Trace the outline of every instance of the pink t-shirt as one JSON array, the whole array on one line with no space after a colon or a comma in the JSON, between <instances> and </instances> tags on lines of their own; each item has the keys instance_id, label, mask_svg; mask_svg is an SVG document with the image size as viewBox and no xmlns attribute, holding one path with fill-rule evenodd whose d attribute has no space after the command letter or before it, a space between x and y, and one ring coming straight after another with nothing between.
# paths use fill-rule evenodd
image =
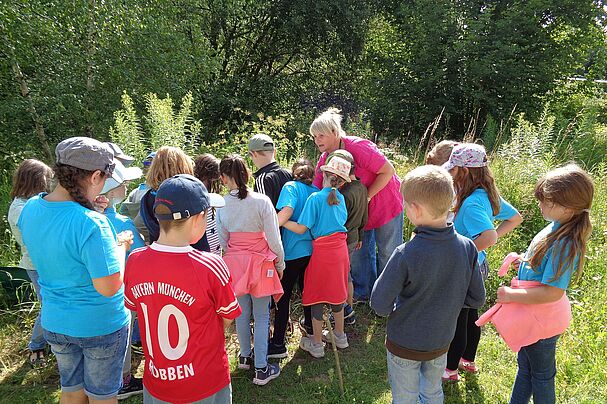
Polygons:
<instances>
[{"instance_id":1,"label":"pink t-shirt","mask_svg":"<svg viewBox=\"0 0 607 404\"><path fill-rule=\"evenodd\" d=\"M377 173L385 164L388 160L381 152L374 143L368 140L354 136L344 136L342 139L344 149L353 155L355 163L355 174L367 188L374 182L377 177ZM368 206L368 220L365 230L368 230L380 227L387 223L399 214L403 213L403 200L400 190L400 178L395 174L384 188L372 198ZM327 154L325 151L320 157L316 169L314 185L322 189L322 172L319 168L326 163Z\"/></svg>"}]
</instances>

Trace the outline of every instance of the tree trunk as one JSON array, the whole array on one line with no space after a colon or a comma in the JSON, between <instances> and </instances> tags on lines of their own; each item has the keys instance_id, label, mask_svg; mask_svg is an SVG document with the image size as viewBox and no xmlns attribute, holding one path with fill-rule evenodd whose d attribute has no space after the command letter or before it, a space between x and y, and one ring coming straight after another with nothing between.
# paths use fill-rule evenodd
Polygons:
<instances>
[{"instance_id":1,"label":"tree trunk","mask_svg":"<svg viewBox=\"0 0 607 404\"><path fill-rule=\"evenodd\" d=\"M21 94L27 101L30 114L35 125L35 132L44 152L46 158L48 162L54 161L54 157L47 140L41 118L37 113L26 78L25 78L17 61L13 59L11 63L13 72L16 80L19 83Z\"/></svg>"}]
</instances>

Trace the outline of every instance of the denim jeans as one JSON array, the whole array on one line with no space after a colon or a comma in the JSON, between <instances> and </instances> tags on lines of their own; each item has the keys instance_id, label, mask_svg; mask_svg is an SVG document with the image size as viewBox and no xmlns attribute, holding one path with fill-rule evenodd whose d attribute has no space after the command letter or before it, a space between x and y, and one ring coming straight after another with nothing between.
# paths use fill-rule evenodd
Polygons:
<instances>
[{"instance_id":1,"label":"denim jeans","mask_svg":"<svg viewBox=\"0 0 607 404\"><path fill-rule=\"evenodd\" d=\"M271 296L257 298L249 294L238 297L236 297L243 313L236 319L236 327L241 356L251 356L251 340L250 319L252 313L254 321L254 349L255 351L254 360L256 368L265 368L267 365L267 358L268 340Z\"/></svg>"},{"instance_id":2,"label":"denim jeans","mask_svg":"<svg viewBox=\"0 0 607 404\"><path fill-rule=\"evenodd\" d=\"M555 386L556 364L555 354L557 341L560 335L541 340L531 345L523 347L518 353L517 361L518 363L518 369L510 400L510 404L525 404L529 402L532 395L535 404L552 404L556 402Z\"/></svg>"},{"instance_id":3,"label":"denim jeans","mask_svg":"<svg viewBox=\"0 0 607 404\"><path fill-rule=\"evenodd\" d=\"M43 349L46 347L47 343L43 335L43 330L41 324L41 311L39 311L34 324L29 344L28 345L29 350L32 351ZM39 277L37 270L27 270L27 273L34 287L35 293L41 307L42 303L42 297L40 291L40 286L38 281Z\"/></svg>"},{"instance_id":4,"label":"denim jeans","mask_svg":"<svg viewBox=\"0 0 607 404\"><path fill-rule=\"evenodd\" d=\"M205 398L191 403L190 404L232 404L232 391L231 384L228 384L226 387L211 396ZM143 393L143 400L144 404L170 404L169 402L163 401L156 398L150 394L148 390L144 386Z\"/></svg>"},{"instance_id":5,"label":"denim jeans","mask_svg":"<svg viewBox=\"0 0 607 404\"><path fill-rule=\"evenodd\" d=\"M395 404L415 404L419 401L423 404L442 404L444 400L441 377L445 368L446 362L446 353L432 360L420 362L401 358L387 351L388 375L393 397L392 402Z\"/></svg>"},{"instance_id":6,"label":"denim jeans","mask_svg":"<svg viewBox=\"0 0 607 404\"><path fill-rule=\"evenodd\" d=\"M403 229L404 219L403 212L401 212L389 222L378 228L370 230L364 231L363 243L362 248L353 252L351 256L351 270L354 286L354 296L358 299L368 299L370 295L375 282L383 270L388 260L396 248L403 243Z\"/></svg>"},{"instance_id":7,"label":"denim jeans","mask_svg":"<svg viewBox=\"0 0 607 404\"><path fill-rule=\"evenodd\" d=\"M59 372L62 391L69 392L74 392L84 389L86 395L94 399L103 400L115 397L122 386L122 372L128 340L129 326L127 325L114 332L106 335L91 337L73 337L44 330L45 338L51 346L52 351L56 358Z\"/></svg>"}]
</instances>

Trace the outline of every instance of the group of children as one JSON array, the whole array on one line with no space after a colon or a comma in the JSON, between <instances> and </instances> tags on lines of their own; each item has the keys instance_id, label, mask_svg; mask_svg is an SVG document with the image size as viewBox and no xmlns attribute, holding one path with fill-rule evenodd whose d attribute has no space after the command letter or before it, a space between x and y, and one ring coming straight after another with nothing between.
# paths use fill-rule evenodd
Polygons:
<instances>
[{"instance_id":1,"label":"group of children","mask_svg":"<svg viewBox=\"0 0 607 404\"><path fill-rule=\"evenodd\" d=\"M301 290L304 309L300 347L314 358L324 357L324 341L343 349L349 346L344 323L356 321L352 306L353 290L349 256L360 247L367 218L367 190L356 177L356 162L349 152L339 149L323 157L321 188L312 185L317 173L309 160L297 159L290 172L276 164L274 141L262 133L249 140L248 153L256 167L254 188L248 188L250 174L244 157L229 154L220 161L209 154L193 160L177 148L165 146L152 155L144 186L139 186L123 205L134 220L115 212L126 196L125 182L142 176L119 147L87 138L66 138L56 149L57 162L52 172L45 164L27 159L17 170L9 219L17 238L31 258L32 281L41 288L41 326L35 326L30 345L32 361L41 360L47 342L57 358L62 388L62 402L84 402L88 398L111 402L143 390L145 403L231 403L230 373L223 332L234 319L239 344L238 369L254 369L253 383L263 386L280 375L280 366L267 358L287 358L285 337L290 319L290 302L296 283ZM511 286L498 289L497 305L479 319L478 310L485 302L484 282L489 272L485 250L522 222L520 214L499 195L482 145L444 141L436 145L427 157L427 164L409 172L400 185L406 216L415 227L411 240L395 249L373 288L369 304L378 314L388 316L386 344L389 381L394 403L443 402L442 381L458 381L458 371L478 372L475 360L481 325L491 320L509 346L518 352L518 371L510 402L554 402L555 342L568 325L570 310L565 293L573 276L579 276L590 231L589 211L594 191L589 175L573 164L549 172L536 184L535 195L545 218L551 223L534 238L525 256L510 256L519 271ZM145 355L144 386L130 372L129 339L136 317ZM323 327L325 305L330 307L334 338ZM271 308L274 312L273 333L269 336ZM224 197L219 196L220 182L228 189ZM511 327L529 329L523 337ZM58 183L50 194L50 177ZM520 322L504 321L515 314ZM140 209L131 209L139 198Z\"/></svg>"}]
</instances>

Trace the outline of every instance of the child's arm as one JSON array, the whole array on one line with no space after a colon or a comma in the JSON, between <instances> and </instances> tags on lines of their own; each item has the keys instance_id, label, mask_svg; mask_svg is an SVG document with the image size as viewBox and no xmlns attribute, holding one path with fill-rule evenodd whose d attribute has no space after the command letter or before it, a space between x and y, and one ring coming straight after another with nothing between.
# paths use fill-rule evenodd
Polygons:
<instances>
[{"instance_id":1,"label":"child's arm","mask_svg":"<svg viewBox=\"0 0 607 404\"><path fill-rule=\"evenodd\" d=\"M224 330L227 330L233 322L234 320L232 319L222 318L223 322L223 326Z\"/></svg>"},{"instance_id":2,"label":"child's arm","mask_svg":"<svg viewBox=\"0 0 607 404\"><path fill-rule=\"evenodd\" d=\"M309 229L304 225L300 224L293 221L288 221L282 226L289 230L295 233L299 234L303 234Z\"/></svg>"},{"instance_id":3,"label":"child's arm","mask_svg":"<svg viewBox=\"0 0 607 404\"><path fill-rule=\"evenodd\" d=\"M394 303L397 297L408 283L407 276L407 265L403 257L404 253L401 246L395 252L388 261L384 270L378 279L373 288L370 299L370 306L378 315L387 316L394 310Z\"/></svg>"},{"instance_id":4,"label":"child's arm","mask_svg":"<svg viewBox=\"0 0 607 404\"><path fill-rule=\"evenodd\" d=\"M517 289L506 286L499 287L497 291L497 303L510 303L514 302L524 304L538 304L555 302L561 298L565 292L564 290L554 286L547 285L543 285L538 287L526 289Z\"/></svg>"},{"instance_id":5,"label":"child's arm","mask_svg":"<svg viewBox=\"0 0 607 404\"><path fill-rule=\"evenodd\" d=\"M516 214L510 218L500 223L496 229L497 236L502 237L511 231L522 223L523 219L520 213L516 212Z\"/></svg>"},{"instance_id":6,"label":"child's arm","mask_svg":"<svg viewBox=\"0 0 607 404\"><path fill-rule=\"evenodd\" d=\"M278 213L278 220L279 226L284 226L287 221L292 217L293 213L293 208L292 208L288 206L284 206Z\"/></svg>"},{"instance_id":7,"label":"child's arm","mask_svg":"<svg viewBox=\"0 0 607 404\"><path fill-rule=\"evenodd\" d=\"M498 239L498 234L496 230L491 229L482 232L478 237L473 240L473 241L476 246L478 251L482 251L496 244Z\"/></svg>"},{"instance_id":8,"label":"child's arm","mask_svg":"<svg viewBox=\"0 0 607 404\"><path fill-rule=\"evenodd\" d=\"M282 278L282 272L285 268L284 257L284 250L281 239L278 222L278 218L274 208L269 198L266 198L262 207L261 214L264 232L269 246L272 252L277 256L275 264L276 269Z\"/></svg>"}]
</instances>

